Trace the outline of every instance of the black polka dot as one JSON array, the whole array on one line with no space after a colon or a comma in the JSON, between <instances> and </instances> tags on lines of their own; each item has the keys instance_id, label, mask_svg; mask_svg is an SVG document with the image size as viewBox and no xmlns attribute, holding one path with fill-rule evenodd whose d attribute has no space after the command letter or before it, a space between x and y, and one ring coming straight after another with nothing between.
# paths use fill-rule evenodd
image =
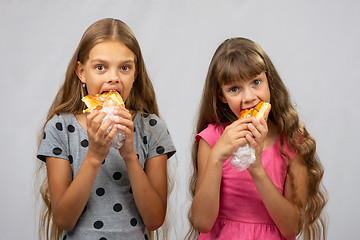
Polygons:
<instances>
[{"instance_id":1,"label":"black polka dot","mask_svg":"<svg viewBox=\"0 0 360 240\"><path fill-rule=\"evenodd\" d=\"M73 133L75 131L75 127L72 125L68 125L68 127L67 128L70 133Z\"/></svg>"},{"instance_id":2,"label":"black polka dot","mask_svg":"<svg viewBox=\"0 0 360 240\"><path fill-rule=\"evenodd\" d=\"M62 153L62 149L58 148L54 148L53 151L54 154L56 155L60 155Z\"/></svg>"},{"instance_id":3,"label":"black polka dot","mask_svg":"<svg viewBox=\"0 0 360 240\"><path fill-rule=\"evenodd\" d=\"M107 238L103 237L102 237L98 240L107 240Z\"/></svg>"},{"instance_id":4,"label":"black polka dot","mask_svg":"<svg viewBox=\"0 0 360 240\"><path fill-rule=\"evenodd\" d=\"M63 240L66 240L67 239L67 235L64 235Z\"/></svg>"},{"instance_id":5,"label":"black polka dot","mask_svg":"<svg viewBox=\"0 0 360 240\"><path fill-rule=\"evenodd\" d=\"M130 186L129 191L129 193L132 194L132 188Z\"/></svg>"},{"instance_id":6,"label":"black polka dot","mask_svg":"<svg viewBox=\"0 0 360 240\"><path fill-rule=\"evenodd\" d=\"M105 164L105 158L102 163L102 165Z\"/></svg>"},{"instance_id":7,"label":"black polka dot","mask_svg":"<svg viewBox=\"0 0 360 240\"><path fill-rule=\"evenodd\" d=\"M119 203L118 203L113 206L113 210L116 212L120 212L122 209L122 205Z\"/></svg>"},{"instance_id":8,"label":"black polka dot","mask_svg":"<svg viewBox=\"0 0 360 240\"><path fill-rule=\"evenodd\" d=\"M113 175L113 179L116 180L120 180L122 176L121 172L115 172Z\"/></svg>"},{"instance_id":9,"label":"black polka dot","mask_svg":"<svg viewBox=\"0 0 360 240\"><path fill-rule=\"evenodd\" d=\"M150 115L148 113L144 113L141 115L145 118L146 118Z\"/></svg>"},{"instance_id":10,"label":"black polka dot","mask_svg":"<svg viewBox=\"0 0 360 240\"><path fill-rule=\"evenodd\" d=\"M137 220L134 218L133 217L130 221L130 223L132 226L136 226L137 224Z\"/></svg>"},{"instance_id":11,"label":"black polka dot","mask_svg":"<svg viewBox=\"0 0 360 240\"><path fill-rule=\"evenodd\" d=\"M43 135L43 139L46 139L46 132L44 132Z\"/></svg>"},{"instance_id":12,"label":"black polka dot","mask_svg":"<svg viewBox=\"0 0 360 240\"><path fill-rule=\"evenodd\" d=\"M140 158L139 154L136 154L138 159L140 159Z\"/></svg>"},{"instance_id":13,"label":"black polka dot","mask_svg":"<svg viewBox=\"0 0 360 240\"><path fill-rule=\"evenodd\" d=\"M156 149L156 152L159 154L163 154L165 151L164 147L160 146L159 145Z\"/></svg>"},{"instance_id":14,"label":"black polka dot","mask_svg":"<svg viewBox=\"0 0 360 240\"><path fill-rule=\"evenodd\" d=\"M149 239L146 233L144 236L144 239L147 240Z\"/></svg>"},{"instance_id":15,"label":"black polka dot","mask_svg":"<svg viewBox=\"0 0 360 240\"><path fill-rule=\"evenodd\" d=\"M88 141L89 140L85 139L81 141L81 146L84 147L88 147Z\"/></svg>"},{"instance_id":16,"label":"black polka dot","mask_svg":"<svg viewBox=\"0 0 360 240\"><path fill-rule=\"evenodd\" d=\"M100 229L104 226L104 225L102 221L96 221L93 226L95 227L93 228Z\"/></svg>"},{"instance_id":17,"label":"black polka dot","mask_svg":"<svg viewBox=\"0 0 360 240\"><path fill-rule=\"evenodd\" d=\"M157 124L157 120L153 119L152 118L149 122L150 126L155 126Z\"/></svg>"},{"instance_id":18,"label":"black polka dot","mask_svg":"<svg viewBox=\"0 0 360 240\"><path fill-rule=\"evenodd\" d=\"M105 193L105 189L103 188L99 188L96 190L96 194L99 196L103 196Z\"/></svg>"},{"instance_id":19,"label":"black polka dot","mask_svg":"<svg viewBox=\"0 0 360 240\"><path fill-rule=\"evenodd\" d=\"M55 124L55 125L58 130L60 131L64 130L63 129L62 123L58 122Z\"/></svg>"},{"instance_id":20,"label":"black polka dot","mask_svg":"<svg viewBox=\"0 0 360 240\"><path fill-rule=\"evenodd\" d=\"M136 132L136 128L134 126L134 132Z\"/></svg>"},{"instance_id":21,"label":"black polka dot","mask_svg":"<svg viewBox=\"0 0 360 240\"><path fill-rule=\"evenodd\" d=\"M143 139L143 143L145 144L149 143L147 141L147 136L144 136Z\"/></svg>"},{"instance_id":22,"label":"black polka dot","mask_svg":"<svg viewBox=\"0 0 360 240\"><path fill-rule=\"evenodd\" d=\"M73 162L73 156L71 155L68 156L70 164L74 163Z\"/></svg>"}]
</instances>

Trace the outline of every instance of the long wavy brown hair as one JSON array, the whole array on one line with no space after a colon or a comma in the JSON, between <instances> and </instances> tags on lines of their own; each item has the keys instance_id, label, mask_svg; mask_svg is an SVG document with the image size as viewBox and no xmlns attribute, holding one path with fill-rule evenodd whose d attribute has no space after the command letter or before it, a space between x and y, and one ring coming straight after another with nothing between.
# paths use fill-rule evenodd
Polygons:
<instances>
[{"instance_id":1,"label":"long wavy brown hair","mask_svg":"<svg viewBox=\"0 0 360 240\"><path fill-rule=\"evenodd\" d=\"M299 122L299 117L291 102L287 89L270 59L263 49L257 43L245 38L232 38L224 41L217 49L211 61L203 90L202 98L200 104L195 134L199 133L203 130L210 124L220 124L236 120L237 118L228 105L223 103L218 97L221 92L220 90L222 85L248 79L254 77L265 71L269 83L270 93L270 100L272 108L268 118L278 127L281 141L281 154L287 159L288 173L293 188L296 189L293 174L289 170L290 158L283 150L284 141L294 151L301 155L305 162L307 168L308 180L308 195L305 208L305 212L299 225L304 239L326 239L326 217L323 210L327 200L327 196L326 191L321 182L324 172L323 167L316 153L316 143L314 139L308 132L303 124ZM192 198L194 197L198 174L197 156L198 152L198 143L194 139L192 150L192 155L193 173L190 180L190 191ZM187 235L188 240L199 235L192 225L191 210L188 215L191 227ZM298 198L295 190L292 199L298 208L304 208Z\"/></svg>"},{"instance_id":2,"label":"long wavy brown hair","mask_svg":"<svg viewBox=\"0 0 360 240\"><path fill-rule=\"evenodd\" d=\"M84 64L88 58L90 50L97 44L105 41L112 40L119 41L129 48L135 55L136 74L134 83L129 95L125 103L126 109L159 115L158 107L153 86L147 73L139 44L130 28L123 22L117 19L106 18L98 21L89 26L84 33L76 50L68 66L66 73L65 80L58 92L49 110L44 124L39 137L39 145L46 124L57 113L69 112L75 114L81 113L85 106L81 99L86 93L79 78L77 76L75 72L77 60ZM41 197L45 203L41 209L39 224L39 234L40 240L44 238L47 240L60 239L63 230L58 228L53 220L47 176L44 174L45 168L45 163L38 161L39 165L37 171L37 178L41 178L39 185Z\"/></svg>"}]
</instances>

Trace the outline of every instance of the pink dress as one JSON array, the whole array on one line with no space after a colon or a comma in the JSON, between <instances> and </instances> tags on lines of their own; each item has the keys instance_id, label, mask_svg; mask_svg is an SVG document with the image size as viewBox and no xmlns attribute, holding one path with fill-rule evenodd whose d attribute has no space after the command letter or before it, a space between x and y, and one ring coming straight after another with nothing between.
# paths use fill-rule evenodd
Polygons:
<instances>
[{"instance_id":1,"label":"pink dress","mask_svg":"<svg viewBox=\"0 0 360 240\"><path fill-rule=\"evenodd\" d=\"M230 165L230 158L224 162L223 167L220 197L220 207L218 216L212 230L208 233L204 234L200 233L199 239L223 239L227 240L231 239L252 240L275 240L285 239L281 234L268 213L249 173L247 170L239 172ZM284 187L287 170L287 161L280 155L280 137L278 137L275 143L270 147L264 150L262 154L262 163L265 170L273 182L282 194L284 193ZM220 126L210 125L195 137L198 142L202 137L212 148L220 137L224 130L225 125ZM296 154L284 146L284 149L292 160Z\"/></svg>"}]
</instances>

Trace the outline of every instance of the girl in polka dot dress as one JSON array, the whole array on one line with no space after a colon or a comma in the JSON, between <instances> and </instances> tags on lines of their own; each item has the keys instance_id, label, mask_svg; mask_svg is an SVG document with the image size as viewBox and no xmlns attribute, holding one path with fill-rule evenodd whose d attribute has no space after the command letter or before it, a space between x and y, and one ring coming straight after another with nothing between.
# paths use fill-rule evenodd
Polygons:
<instances>
[{"instance_id":1,"label":"girl in polka dot dress","mask_svg":"<svg viewBox=\"0 0 360 240\"><path fill-rule=\"evenodd\" d=\"M191 187L193 199L190 214L190 220L193 227L188 236L197 236L200 231L199 239L237 239L256 240L294 239L300 232L305 239L318 239L326 237L325 224L322 211L326 202L326 195L321 183L323 168L316 154L315 140L299 121L298 115L292 105L286 88L267 54L253 41L243 38L233 38L225 41L218 47L211 61L203 92L193 149L193 159L194 173ZM239 147L248 144L255 150L256 161L245 171L237 171L230 163L232 155ZM241 109L253 108L260 101L271 102L272 110L259 120L255 118L239 119Z\"/></svg>"},{"instance_id":2,"label":"girl in polka dot dress","mask_svg":"<svg viewBox=\"0 0 360 240\"><path fill-rule=\"evenodd\" d=\"M41 187L40 191L47 207L40 220L43 232L41 238L78 240L91 239L102 240L129 239L149 239L149 231L155 231L163 224L167 206L167 161L176 151L165 124L158 116L158 109L153 88L147 73L138 43L132 32L126 24L117 19L103 19L94 23L86 30L68 67L64 83L57 94L48 114L37 156L46 165L47 177ZM114 89L120 93L127 108L117 107L113 113L121 118L108 119L102 124L105 114L98 111L83 113L85 107L81 100L84 95L100 93ZM110 148L110 143L118 129L126 133L125 141L120 149ZM110 132L106 135L106 130L113 125Z\"/></svg>"}]
</instances>

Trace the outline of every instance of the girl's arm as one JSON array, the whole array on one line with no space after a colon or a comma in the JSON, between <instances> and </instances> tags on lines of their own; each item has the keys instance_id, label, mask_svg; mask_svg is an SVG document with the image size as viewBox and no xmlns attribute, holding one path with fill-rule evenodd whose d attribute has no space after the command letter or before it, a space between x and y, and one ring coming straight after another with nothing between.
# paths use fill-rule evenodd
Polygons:
<instances>
[{"instance_id":1,"label":"girl's arm","mask_svg":"<svg viewBox=\"0 0 360 240\"><path fill-rule=\"evenodd\" d=\"M105 135L106 130L113 123L108 119L103 125L101 122L105 115L104 113L93 112L87 116L87 128L89 139L89 150L77 174L73 180L72 177L72 171L69 161L63 159L52 157L47 157L46 162L49 188L50 192L51 206L56 224L62 229L68 231L74 227L84 209L90 195L92 187L98 173L100 167L103 161L106 157L109 151L111 139L112 139L116 132L116 128L113 128L108 135Z\"/></svg>"},{"instance_id":2,"label":"girl's arm","mask_svg":"<svg viewBox=\"0 0 360 240\"><path fill-rule=\"evenodd\" d=\"M246 119L237 120L237 121L226 127L222 135L213 148L203 139L200 139L198 150L197 165L198 163L198 180L196 185L195 194L191 208L193 225L200 232L209 232L212 228L215 222L219 212L220 192L223 164L224 160L228 159L236 149L246 143L245 135L248 133L246 123L250 120Z\"/></svg>"},{"instance_id":3,"label":"girl's arm","mask_svg":"<svg viewBox=\"0 0 360 240\"><path fill-rule=\"evenodd\" d=\"M289 175L287 175L285 184L284 197L279 191L267 174L264 169L261 162L261 156L265 137L267 133L267 124L263 118L259 122L255 119L249 127L249 129L252 133L252 136L248 135L246 138L255 150L256 156L256 162L250 166L248 170L252 177L256 187L263 201L265 206L273 220L283 236L286 238L295 238L301 230L301 226L303 215L305 210L307 195L307 169L303 159L299 156L297 156L290 162L289 170L293 175L294 184L292 184ZM297 207L293 196L296 189L297 201L300 201L302 207Z\"/></svg>"},{"instance_id":4,"label":"girl's arm","mask_svg":"<svg viewBox=\"0 0 360 240\"><path fill-rule=\"evenodd\" d=\"M289 175L287 175L285 185L285 191L284 189L285 196L282 195L273 183L263 168L257 169L253 169L249 171L254 181L256 187L270 215L283 236L288 239L295 238L299 233L301 229L300 222L301 224L306 205L307 193L307 169L301 157L296 157L291 162L289 171L293 172L294 178L293 180L296 187L296 194L303 207L297 208L292 197L294 190L290 183Z\"/></svg>"},{"instance_id":5,"label":"girl's arm","mask_svg":"<svg viewBox=\"0 0 360 240\"><path fill-rule=\"evenodd\" d=\"M74 227L84 209L90 195L91 190L101 164L97 164L91 158L87 156L84 161L76 177L72 181L72 172L70 164L68 160L61 159L53 157L47 157L46 162L51 201L51 206L53 213L54 219L59 228L68 231Z\"/></svg>"},{"instance_id":6,"label":"girl's arm","mask_svg":"<svg viewBox=\"0 0 360 240\"><path fill-rule=\"evenodd\" d=\"M221 181L222 175L223 161L217 157L215 152L213 152L209 144L205 140L201 138L199 143L198 152L198 180L196 184L195 195L193 200L191 209L192 221L195 228L200 232L205 233L209 232L212 228L215 222L219 212L220 192Z\"/></svg>"},{"instance_id":7,"label":"girl's arm","mask_svg":"<svg viewBox=\"0 0 360 240\"><path fill-rule=\"evenodd\" d=\"M147 160L146 162L145 173L143 170L135 153L131 156L124 158L126 165L136 206L141 216L146 227L151 231L158 229L163 223L165 218L167 205L167 158L166 154L160 155Z\"/></svg>"}]
</instances>

